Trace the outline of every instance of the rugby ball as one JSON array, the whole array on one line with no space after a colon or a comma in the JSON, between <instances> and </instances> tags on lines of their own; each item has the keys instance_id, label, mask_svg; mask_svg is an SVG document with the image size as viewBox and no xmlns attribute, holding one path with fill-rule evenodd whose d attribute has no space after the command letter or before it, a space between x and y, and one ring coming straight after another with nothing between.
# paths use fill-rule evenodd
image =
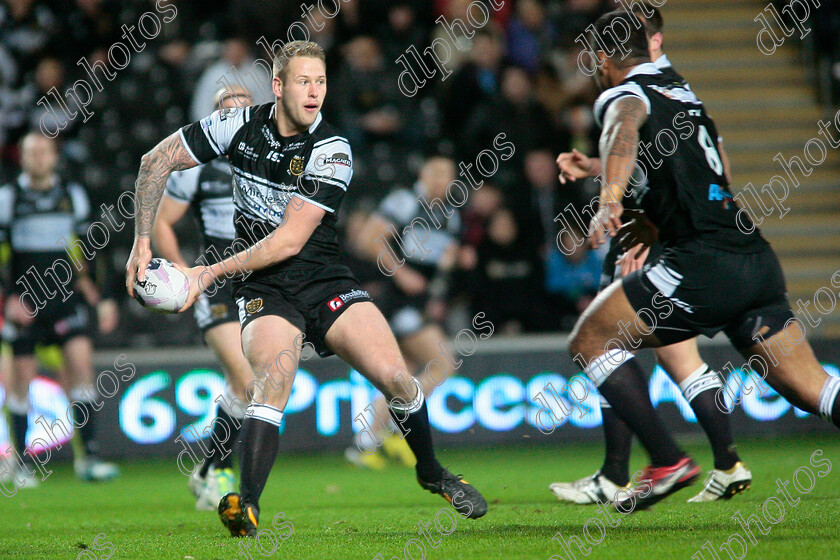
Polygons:
<instances>
[{"instance_id":1,"label":"rugby ball","mask_svg":"<svg viewBox=\"0 0 840 560\"><path fill-rule=\"evenodd\" d=\"M153 311L163 313L174 313L181 309L186 302L189 294L189 283L187 278L183 273L176 269L172 263L162 258L153 258L146 268L145 281L139 282L135 277L134 286L134 298L143 306Z\"/></svg>"}]
</instances>

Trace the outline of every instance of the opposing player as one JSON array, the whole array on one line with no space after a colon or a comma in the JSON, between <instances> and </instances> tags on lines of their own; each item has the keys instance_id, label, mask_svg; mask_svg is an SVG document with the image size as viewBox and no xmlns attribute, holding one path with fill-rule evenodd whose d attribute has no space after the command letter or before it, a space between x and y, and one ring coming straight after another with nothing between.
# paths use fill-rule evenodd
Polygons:
<instances>
[{"instance_id":1,"label":"opposing player","mask_svg":"<svg viewBox=\"0 0 840 560\"><path fill-rule=\"evenodd\" d=\"M233 169L237 238L254 240L252 245L220 263L184 269L190 281L189 308L204 288L231 271L242 271L233 288L239 308L244 354L262 383L249 407L242 429L241 491L223 496L217 511L233 536L256 535L259 516L259 500L278 452L279 429L305 339L322 355L335 353L363 374L390 400L390 410L417 459L416 471L420 486L447 499L464 517L481 518L488 508L480 492L442 467L435 456L426 406L420 383L409 374L395 339L384 318L359 286L348 268L337 262L336 214L352 176L352 154L348 143L320 114L326 91L326 72L323 49L313 42L296 41L286 44L275 56L272 85L276 102L255 107L219 111L171 135L142 158L136 190L137 209L134 245L127 264L126 289L130 291L136 278L142 281L152 256L148 237L168 174L227 155Z\"/></svg>"},{"instance_id":2,"label":"opposing player","mask_svg":"<svg viewBox=\"0 0 840 560\"><path fill-rule=\"evenodd\" d=\"M59 159L56 141L37 132L30 132L21 141L21 173L13 183L0 187L0 242L8 240L11 247L11 280L5 308L6 321L2 334L3 340L11 345L13 356L7 389L6 405L12 420L12 436L17 450L23 455L28 431L29 387L37 372L35 344L61 345L65 374L59 380L70 401L79 402L71 410L82 445L74 463L76 475L82 480L95 481L107 480L118 475L117 466L102 460L96 436L97 417L95 404L100 398L94 384L91 336L94 326L90 305L100 304L98 291L86 271L78 272L74 266L61 267L59 261L66 263L68 254L64 249L75 236L88 233L89 201L83 188L76 183L67 181L55 172ZM57 290L59 278L72 293L66 297ZM18 483L26 486L25 470L19 474ZM39 450L31 449L26 452L30 457ZM33 271L44 276L32 278Z\"/></svg>"},{"instance_id":3,"label":"opposing player","mask_svg":"<svg viewBox=\"0 0 840 560\"><path fill-rule=\"evenodd\" d=\"M196 498L196 509L215 511L222 496L235 490L232 448L238 437L247 404L246 387L253 379L253 373L242 352L240 336L238 312L233 297L232 280L226 279L211 287L207 295L202 295L197 301L194 308L195 317L205 342L213 351L222 365L226 380L226 393L218 397L217 414L211 433L211 454L189 479L189 485ZM152 242L162 257L185 267L189 266L182 255L173 226L191 209L200 226L203 241L201 262L221 259L220 255L229 254L235 237L232 171L227 161L220 158L190 169L174 172L169 178L152 231ZM252 101L250 93L240 87L219 89L214 98L214 106L224 109L250 106Z\"/></svg>"},{"instance_id":4,"label":"opposing player","mask_svg":"<svg viewBox=\"0 0 840 560\"><path fill-rule=\"evenodd\" d=\"M382 201L377 210L367 221L356 244L373 261L384 257L385 266L395 268L384 294L377 301L397 340L401 351L414 371L426 397L454 373L455 358L446 344L445 334L441 326L425 312L431 299L440 300L444 298L449 275L458 249L457 236L460 232L460 220L457 209L449 209L449 215L444 214L439 205L429 206L440 226L432 229L422 247L417 247L414 238L402 235L405 252L405 263L399 267L389 259L383 240L393 243L392 229L401 232L417 218L428 219L422 205L436 199L445 199L446 189L455 178L456 169L452 159L438 156L429 158L424 164L412 190L403 189L392 192ZM384 467L385 460L378 450L380 445L386 454L412 467L415 460L402 437L395 434L388 435L388 404L383 396L373 402L373 417L370 421L371 429L358 432L355 446L346 449L345 456L355 464L375 469ZM404 255L399 247L390 247L394 255ZM425 367L433 361L435 365L427 372Z\"/></svg>"},{"instance_id":5,"label":"opposing player","mask_svg":"<svg viewBox=\"0 0 840 560\"><path fill-rule=\"evenodd\" d=\"M615 504L624 511L649 506L691 483L699 474L699 467L675 444L654 412L647 390L636 381L643 375L632 353L625 346L637 341L640 347L658 347L722 331L760 374L793 405L840 424L840 406L836 406L840 379L829 377L817 361L805 337L804 327L796 320L787 301L782 270L770 246L729 195L723 165L711 133L715 127L696 94L667 78L650 60L644 31L636 29L626 12L612 12L601 17L593 27L606 51L598 50L599 79L606 89L595 103L595 116L604 125L599 148L604 169L599 211L590 225L590 243L603 244L605 230L612 236L621 225L622 203L636 162L645 162L649 188L641 197L641 206L658 231L665 250L659 258L613 284L600 294L579 320L570 337L570 352L622 420L633 429L652 459L645 472L646 483ZM650 146L661 131L674 127L676 122L687 125L671 154L640 151L640 146ZM617 25L630 29L628 41L619 44L604 31Z\"/></svg>"},{"instance_id":6,"label":"opposing player","mask_svg":"<svg viewBox=\"0 0 840 560\"><path fill-rule=\"evenodd\" d=\"M695 338L656 349L657 361L678 385L710 441L714 457L714 469L709 472L703 490L687 501L703 502L729 498L749 488L751 484L751 473L738 455L734 445L728 416L716 406L715 395L722 385L719 375L701 359ZM569 483L552 483L549 488L561 500L582 504L592 504L612 499L619 490L629 483L629 463L632 444L632 431L612 409L607 401L601 396L601 410L606 447L603 465L594 475ZM653 6L634 4L635 12L645 24L650 59L666 80L690 91L689 85L674 69L662 49L663 37L663 21L659 10ZM622 246L614 236L610 241L610 248L604 262L600 291L605 289L621 276L615 262L621 257L627 262L624 268L625 273L647 260L653 261L662 254L662 244L654 243L647 254L635 255L640 248L632 249L622 257ZM599 176L602 172L601 161L576 151L560 154L557 159L561 182ZM634 198L635 191L628 190L622 202L625 209L638 207ZM729 182L728 161L722 157L724 174ZM723 157L722 146L718 137L718 151ZM640 378L639 383L648 383Z\"/></svg>"}]
</instances>

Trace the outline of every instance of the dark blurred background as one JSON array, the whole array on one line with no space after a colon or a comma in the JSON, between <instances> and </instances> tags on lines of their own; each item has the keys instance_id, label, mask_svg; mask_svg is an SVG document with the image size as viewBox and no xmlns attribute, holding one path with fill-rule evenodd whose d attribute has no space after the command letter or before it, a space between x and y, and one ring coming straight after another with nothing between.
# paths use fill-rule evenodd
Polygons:
<instances>
[{"instance_id":1,"label":"dark blurred background","mask_svg":"<svg viewBox=\"0 0 840 560\"><path fill-rule=\"evenodd\" d=\"M517 149L462 209L462 243L474 249L477 261L457 273L448 304L450 328L475 312L493 308L499 334L568 330L595 292L602 256L583 249L568 257L556 250L554 217L570 203L579 207L598 192L592 182L560 186L553 158L572 147L593 155L598 135L590 109L598 92L592 80L578 72L576 36L605 11L618 7L611 0L508 0L471 39L461 36L446 67L453 72L444 81L436 74L413 97L403 95L396 84L403 67L394 61L413 45L421 52L434 38L448 38L437 17L466 20L467 0L402 1L332 0L321 3L330 11L341 5L335 18L323 18L316 7L308 24L312 38L327 50L330 83L324 116L345 132L354 149L355 173L342 215L369 211L393 188L411 188L424 157L438 152L469 164L502 131ZM102 80L103 91L94 91L88 122L77 116L61 132L63 172L87 186L95 210L103 203L114 204L122 191L132 191L141 155L173 130L210 112L217 80L235 66L247 84L254 59L268 57L258 40L285 41L290 24L301 19L301 3L264 0L183 0L155 1L67 0L6 0L0 4L0 180L7 181L17 173L18 139L41 122L46 108L38 103L53 87L63 94L77 79L91 80L79 61L108 63L109 50L117 40L127 45L123 25L135 26L146 11L165 17L167 4L175 7L178 15L151 40L132 35L145 45L111 81ZM801 42L796 33L784 47L795 45L817 102L826 107L840 103L840 5L826 1L808 24L815 30ZM200 339L192 317L151 315L132 302L122 301L121 329L98 342L109 346L199 343ZM119 284L132 233L130 226L112 235L97 264ZM184 245L198 244L195 230L183 226ZM258 101L270 100L267 89L256 93ZM748 2L758 14L764 3Z\"/></svg>"}]
</instances>

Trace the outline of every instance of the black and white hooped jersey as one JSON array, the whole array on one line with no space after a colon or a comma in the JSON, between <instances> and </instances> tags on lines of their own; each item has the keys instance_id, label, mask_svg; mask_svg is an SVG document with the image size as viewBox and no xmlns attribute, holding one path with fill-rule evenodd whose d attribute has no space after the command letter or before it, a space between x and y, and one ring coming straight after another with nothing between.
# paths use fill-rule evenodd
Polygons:
<instances>
[{"instance_id":1,"label":"black and white hooped jersey","mask_svg":"<svg viewBox=\"0 0 840 560\"><path fill-rule=\"evenodd\" d=\"M643 168L647 178L641 185L632 185L642 209L659 229L660 241L667 246L691 240L696 240L719 249L735 252L751 252L763 248L766 243L745 214L741 213L729 190L717 144L717 130L702 103L684 81L674 80L672 75L663 73L652 62L633 67L622 83L603 92L593 106L596 120L600 126L608 108L615 101L627 96L635 96L644 102L648 116L639 133L640 147L636 165Z\"/></svg>"},{"instance_id":2,"label":"black and white hooped jersey","mask_svg":"<svg viewBox=\"0 0 840 560\"><path fill-rule=\"evenodd\" d=\"M21 173L14 182L0 187L0 243L7 242L11 245L11 291L17 290L16 281L33 265L39 276L59 259L69 260L66 249L75 236L85 235L89 226L90 204L84 188L74 182L63 182L59 176L53 176L53 185L49 190L39 191L31 188L29 176Z\"/></svg>"},{"instance_id":3,"label":"black and white hooped jersey","mask_svg":"<svg viewBox=\"0 0 840 560\"><path fill-rule=\"evenodd\" d=\"M205 249L214 248L220 256L236 237L234 221L233 183L231 168L225 159L219 158L199 166L181 171L175 171L170 175L166 188L166 195L177 201L189 204L191 209L198 221Z\"/></svg>"},{"instance_id":4,"label":"black and white hooped jersey","mask_svg":"<svg viewBox=\"0 0 840 560\"><path fill-rule=\"evenodd\" d=\"M274 119L275 104L220 110L197 122L186 126L180 130L182 142L196 162L203 163L224 155L228 156L233 177L236 236L252 244L283 224L287 205L295 198L323 209L326 214L305 245L297 255L266 269L254 272L251 278L269 277L284 269L323 265L335 262L338 252L336 229L337 213L352 177L352 154L348 141L319 115L307 131L290 137L279 136Z\"/></svg>"},{"instance_id":5,"label":"black and white hooped jersey","mask_svg":"<svg viewBox=\"0 0 840 560\"><path fill-rule=\"evenodd\" d=\"M403 189L397 190L384 197L376 212L396 226L402 248L394 246L395 241L391 241L395 254L405 259L414 268L429 278L433 277L437 270L437 266L446 251L457 242L461 227L460 216L457 209L451 208L452 214L447 218L439 209L437 205L428 212L433 212L435 220L431 219L421 202L425 197L421 189L421 185L417 182L413 190ZM403 229L410 226L417 217L430 228L429 239L423 243L423 247L418 247L413 236L404 234ZM425 232L418 231L418 235L426 236ZM434 228L435 223L440 224L441 228Z\"/></svg>"}]
</instances>

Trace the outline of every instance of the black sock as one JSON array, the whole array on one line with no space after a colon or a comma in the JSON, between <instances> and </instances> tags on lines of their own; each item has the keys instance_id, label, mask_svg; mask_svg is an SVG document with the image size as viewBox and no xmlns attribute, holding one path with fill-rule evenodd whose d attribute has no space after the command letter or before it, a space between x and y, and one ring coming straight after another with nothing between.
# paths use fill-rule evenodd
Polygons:
<instances>
[{"instance_id":1,"label":"black sock","mask_svg":"<svg viewBox=\"0 0 840 560\"><path fill-rule=\"evenodd\" d=\"M243 451L240 463L241 478L240 491L242 498L242 503L254 505L259 511L259 500L277 456L279 447L279 436L278 425L253 416L244 418L241 434L243 442Z\"/></svg>"},{"instance_id":2,"label":"black sock","mask_svg":"<svg viewBox=\"0 0 840 560\"><path fill-rule=\"evenodd\" d=\"M635 358L630 358L613 370L597 389L607 399L615 412L636 434L650 456L653 467L674 465L685 455L676 444L655 412L651 402L645 377Z\"/></svg>"},{"instance_id":3,"label":"black sock","mask_svg":"<svg viewBox=\"0 0 840 560\"><path fill-rule=\"evenodd\" d=\"M629 465L633 433L627 425L610 406L602 403L601 411L605 441L605 459L600 471L605 477L618 486L625 486L629 481Z\"/></svg>"},{"instance_id":4,"label":"black sock","mask_svg":"<svg viewBox=\"0 0 840 560\"><path fill-rule=\"evenodd\" d=\"M19 455L25 457L24 452L26 449L26 436L28 429L28 414L18 414L10 412L11 424L11 433L14 445Z\"/></svg>"},{"instance_id":5,"label":"black sock","mask_svg":"<svg viewBox=\"0 0 840 560\"><path fill-rule=\"evenodd\" d=\"M213 440L216 450L217 450L213 458L213 466L217 469L225 469L233 467L233 447L238 438L243 419L233 419L220 405L217 410L217 417L214 423L212 435Z\"/></svg>"},{"instance_id":6,"label":"black sock","mask_svg":"<svg viewBox=\"0 0 840 560\"><path fill-rule=\"evenodd\" d=\"M435 456L425 400L421 407L415 412L408 414L406 418L404 412L397 413L389 407L389 411L391 415L417 459L417 463L415 467L417 475L423 480L429 482L436 482L442 477L443 469ZM401 417L405 417L404 421Z\"/></svg>"},{"instance_id":7,"label":"black sock","mask_svg":"<svg viewBox=\"0 0 840 560\"><path fill-rule=\"evenodd\" d=\"M95 435L96 415L90 403L84 402L76 401L77 406L71 406L73 419L75 425L87 456L94 456L98 455L99 451L98 445L95 439Z\"/></svg>"},{"instance_id":8,"label":"black sock","mask_svg":"<svg viewBox=\"0 0 840 560\"><path fill-rule=\"evenodd\" d=\"M705 432L710 442L713 452L715 469L724 470L730 470L740 459L734 444L729 421L729 415L720 410L716 402L717 390L723 385L716 372L705 365L679 384L683 394L688 401L699 423Z\"/></svg>"}]
</instances>

